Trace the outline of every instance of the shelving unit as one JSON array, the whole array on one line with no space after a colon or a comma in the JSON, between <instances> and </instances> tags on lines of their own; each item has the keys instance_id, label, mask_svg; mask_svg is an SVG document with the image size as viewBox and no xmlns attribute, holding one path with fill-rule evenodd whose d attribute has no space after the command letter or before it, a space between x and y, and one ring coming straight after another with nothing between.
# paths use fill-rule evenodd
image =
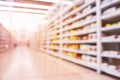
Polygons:
<instances>
[{"instance_id":1,"label":"shelving unit","mask_svg":"<svg viewBox=\"0 0 120 80\"><path fill-rule=\"evenodd\" d=\"M112 1L104 0L77 0L73 5L63 10L64 5L60 4L59 5L56 9L57 9L59 13L53 13L57 15L51 19L51 17L50 16L50 21L48 25L46 25L47 29L44 30L48 32L47 36L43 37L46 41L40 41L48 44L47 45L46 47L43 43L43 45L47 48L43 51L48 51L46 52L54 56L59 57L72 62L91 68L96 70L98 74L99 73L104 72L106 73L120 78L120 17L120 1L118 0L110 0ZM43 48L41 47L42 51L44 47ZM110 9L112 10L107 10ZM45 33L40 33L43 34ZM112 11L112 15L111 13Z\"/></svg>"},{"instance_id":2,"label":"shelving unit","mask_svg":"<svg viewBox=\"0 0 120 80\"><path fill-rule=\"evenodd\" d=\"M13 42L14 44L13 40L14 42L12 35L10 35L10 33L5 29L1 23L0 24L0 53L1 53L13 47Z\"/></svg>"}]
</instances>

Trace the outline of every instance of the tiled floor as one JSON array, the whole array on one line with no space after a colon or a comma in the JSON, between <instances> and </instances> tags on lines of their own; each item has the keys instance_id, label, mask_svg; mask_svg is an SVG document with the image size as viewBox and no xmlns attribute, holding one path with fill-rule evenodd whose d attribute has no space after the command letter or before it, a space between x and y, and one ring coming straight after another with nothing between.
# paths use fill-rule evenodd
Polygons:
<instances>
[{"instance_id":1,"label":"tiled floor","mask_svg":"<svg viewBox=\"0 0 120 80\"><path fill-rule=\"evenodd\" d=\"M116 79L106 75L100 75L96 74L96 72L92 70L81 67L65 61L61 59L58 59L54 57L47 54L41 53L40 51L36 51L28 48L26 47L19 47L15 49L10 51L5 52L0 54L0 80L116 80Z\"/></svg>"}]
</instances>

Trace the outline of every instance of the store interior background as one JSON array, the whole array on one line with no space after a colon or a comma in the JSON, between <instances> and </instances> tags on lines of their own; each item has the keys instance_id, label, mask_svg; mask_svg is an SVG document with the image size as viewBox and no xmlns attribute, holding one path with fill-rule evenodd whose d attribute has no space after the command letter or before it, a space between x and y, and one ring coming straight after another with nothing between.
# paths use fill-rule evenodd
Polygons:
<instances>
[{"instance_id":1,"label":"store interior background","mask_svg":"<svg viewBox=\"0 0 120 80\"><path fill-rule=\"evenodd\" d=\"M104 27L101 25L101 28L105 28L106 32L102 31L109 35L105 36L108 41L109 42L105 41L105 45L107 45L108 46L101 45L104 44L104 40L103 43L99 41L94 42L94 39L93 39L93 43L86 40L82 42L78 42L77 46L78 44L80 47L83 43L83 52L79 52L80 50L78 46L76 48L76 42L74 42L74 40L78 41L82 37L86 39L86 33L88 38L89 33L95 37L91 37L94 38L96 38L96 34L100 32L98 30L92 31L92 30L87 32L87 27L88 26L80 26L82 31L85 27L86 31L86 32L78 34L79 29L79 25L78 27L74 27L74 24L77 24L77 21L82 20L82 19L75 20L71 21L75 17L81 15L82 15L83 19L83 21L87 16L88 18L88 23L85 24L87 25L91 25L91 24L99 26L100 25L96 24L100 22L96 19L100 16L97 16L99 11L91 9L89 10L94 10L89 13L85 12L87 14L83 15L81 14L82 10L79 14L74 13L74 9L75 10L79 9L79 6L82 9L79 5L83 5L83 9L87 3L77 3L77 8L76 5L72 7L64 15L71 14L72 18L69 15L62 21L63 16L60 15L63 13L59 12L60 9L61 10L63 6L67 8L64 9L66 9L76 2L78 1L76 0L72 0L68 1L69 0L63 0L63 3L59 0L53 0L49 1L45 0L41 0L40 2L44 1L47 2L47 7L52 9L47 12L45 14L24 11L22 12L18 10L15 11L11 9L14 8L19 9L17 8L23 9L26 7L22 6L12 6L8 4L8 6L2 4L2 1L0 1L0 44L1 42L0 49L0 63L2 64L0 67L0 79L3 80L10 80L8 79L14 80L18 78L28 80L32 77L32 79L41 80L90 80L88 79L93 80L119 80L119 74L120 68L119 64L120 52L116 53L120 48L119 42L120 37L116 38L115 36L117 33L117 36L120 34L119 29L120 31L120 27L117 25L120 25L119 18L117 23L117 19L114 24L112 24L115 21L109 22L106 21L105 25L109 25ZM116 52L113 51L116 55L112 56L95 54L93 54L98 52L102 53L102 51L100 52L98 48L98 44L101 51L101 46L104 47L112 52L112 49L116 51ZM29 1L30 3L35 2L38 4L39 0L7 0L10 2L25 1L28 5ZM85 46L89 46L90 44L91 46L95 52L86 52L88 47ZM86 0L86 2L92 1L88 5L96 6L95 0ZM112 43L111 39L108 40L109 36L110 36L114 37L116 42ZM73 38L73 43L69 42L69 37L73 37L71 39L71 42ZM89 19L95 17L95 22L94 20L90 22ZM116 2L120 2L120 1L116 0L114 4L120 4ZM115 28L109 28L109 27L113 25L115 26ZM120 16L120 9L119 11L118 9L119 13L115 15ZM68 25L69 26L74 28L76 29L69 29ZM114 13L112 17L108 16L112 20L113 17L114 18ZM69 3L65 3L64 1L66 1L71 2ZM109 4L107 8L113 4ZM103 16L105 15L100 15L104 18L107 18ZM64 40L68 40L68 42L64 42ZM76 51L73 49L72 51L72 47L76 49ZM114 63L114 61L115 58L115 65L111 63ZM2 10L6 8L3 7L7 7L6 10ZM104 22L101 18L101 23L103 22ZM65 25L61 27L62 23ZM77 34L77 38L75 33L74 32L78 33ZM64 5L60 5L59 3L63 4L64 3ZM101 64L102 68L98 65ZM32 12L32 8L28 8L31 10ZM45 9L43 7L43 13ZM73 11L73 15L70 13ZM102 38L103 36L104 35L99 36ZM101 59L105 59L103 61L103 63ZM113 70L113 74L111 70L111 68ZM62 28L63 30L64 28L63 33L62 32ZM56 9L59 9L58 12ZM111 46L115 46L116 47L111 47ZM96 28L96 26L92 28ZM67 29L66 27L68 27L68 31ZM107 67L109 67L108 69L107 71ZM15 76L14 78L14 74L16 74ZM103 1L105 0L100 0ZM110 35L109 33L110 30ZM49 34L50 31L50 36ZM108 61L109 63L106 62Z\"/></svg>"},{"instance_id":2,"label":"store interior background","mask_svg":"<svg viewBox=\"0 0 120 80\"><path fill-rule=\"evenodd\" d=\"M17 44L21 45L20 44L27 44L30 41L30 39L32 39L35 38L35 36L36 36L36 38L40 38L36 36L38 32L39 34L40 24L42 24L46 22L43 19L41 15L38 14L31 14L31 13L20 13L20 12L12 12L12 11L6 12L6 11L0 11L0 22L2 24L2 27L4 27L14 38ZM34 39L37 40L37 39ZM39 36L39 35L38 36ZM22 42L22 43L21 43Z\"/></svg>"}]
</instances>

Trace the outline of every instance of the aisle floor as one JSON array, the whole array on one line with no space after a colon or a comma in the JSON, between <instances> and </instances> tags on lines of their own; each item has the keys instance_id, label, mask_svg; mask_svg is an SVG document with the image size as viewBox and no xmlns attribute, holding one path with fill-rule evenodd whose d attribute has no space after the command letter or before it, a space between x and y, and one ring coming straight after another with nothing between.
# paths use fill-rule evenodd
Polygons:
<instances>
[{"instance_id":1,"label":"aisle floor","mask_svg":"<svg viewBox=\"0 0 120 80\"><path fill-rule=\"evenodd\" d=\"M71 63L63 60L41 52L36 50L30 49L26 47L19 47L12 50L8 51L0 54L0 80L116 80L115 78L105 75L100 75L96 74L96 72L92 70L88 69L85 68Z\"/></svg>"}]
</instances>

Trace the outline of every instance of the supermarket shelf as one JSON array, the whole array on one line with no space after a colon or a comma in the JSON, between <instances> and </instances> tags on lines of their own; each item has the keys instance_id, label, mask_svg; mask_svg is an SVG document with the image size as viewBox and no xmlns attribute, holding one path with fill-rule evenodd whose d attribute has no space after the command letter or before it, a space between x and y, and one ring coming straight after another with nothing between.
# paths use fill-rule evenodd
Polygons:
<instances>
[{"instance_id":1,"label":"supermarket shelf","mask_svg":"<svg viewBox=\"0 0 120 80\"><path fill-rule=\"evenodd\" d=\"M96 20L94 18L93 20L89 20L81 22L77 22L76 24L69 27L63 29L63 31L65 31L76 28L82 27L89 24L96 22Z\"/></svg>"},{"instance_id":2,"label":"supermarket shelf","mask_svg":"<svg viewBox=\"0 0 120 80\"><path fill-rule=\"evenodd\" d=\"M59 36L55 36L57 37L49 37L49 39L57 39L61 37Z\"/></svg>"},{"instance_id":3,"label":"supermarket shelf","mask_svg":"<svg viewBox=\"0 0 120 80\"><path fill-rule=\"evenodd\" d=\"M80 65L94 69L97 69L97 65L93 63L82 61L81 60L70 57L69 57L65 55L54 53L50 53L51 55L62 58L69 61L73 62Z\"/></svg>"},{"instance_id":4,"label":"supermarket shelf","mask_svg":"<svg viewBox=\"0 0 120 80\"><path fill-rule=\"evenodd\" d=\"M63 43L69 44L82 43L96 43L98 41L96 40L64 40Z\"/></svg>"},{"instance_id":5,"label":"supermarket shelf","mask_svg":"<svg viewBox=\"0 0 120 80\"><path fill-rule=\"evenodd\" d=\"M48 47L49 49L53 49L58 50L61 48L57 47Z\"/></svg>"},{"instance_id":6,"label":"supermarket shelf","mask_svg":"<svg viewBox=\"0 0 120 80\"><path fill-rule=\"evenodd\" d=\"M58 26L53 27L52 30L54 30L60 28L59 24Z\"/></svg>"},{"instance_id":7,"label":"supermarket shelf","mask_svg":"<svg viewBox=\"0 0 120 80\"><path fill-rule=\"evenodd\" d=\"M60 44L60 42L50 42L50 44Z\"/></svg>"},{"instance_id":8,"label":"supermarket shelf","mask_svg":"<svg viewBox=\"0 0 120 80\"><path fill-rule=\"evenodd\" d=\"M89 5L96 2L94 1L96 0L94 0L90 1L90 2L85 4L79 8L71 12L64 17L63 16L63 20L74 14L83 9Z\"/></svg>"},{"instance_id":9,"label":"supermarket shelf","mask_svg":"<svg viewBox=\"0 0 120 80\"><path fill-rule=\"evenodd\" d=\"M104 9L110 6L120 3L120 1L118 0L112 0L111 2L104 4L101 6L101 9Z\"/></svg>"},{"instance_id":10,"label":"supermarket shelf","mask_svg":"<svg viewBox=\"0 0 120 80\"><path fill-rule=\"evenodd\" d=\"M102 42L105 43L120 43L120 39L114 39L108 38L110 39L102 39Z\"/></svg>"},{"instance_id":11,"label":"supermarket shelf","mask_svg":"<svg viewBox=\"0 0 120 80\"><path fill-rule=\"evenodd\" d=\"M86 30L79 31L71 34L70 33L68 34L63 34L62 38L63 37L65 37L78 35L82 35L92 33L97 31L95 30L91 29L93 30L88 30L86 33Z\"/></svg>"},{"instance_id":12,"label":"supermarket shelf","mask_svg":"<svg viewBox=\"0 0 120 80\"><path fill-rule=\"evenodd\" d=\"M63 26L75 21L88 15L92 13L96 12L96 8L94 8L88 12L84 14L82 14L78 16L76 16L76 17L66 21L63 23Z\"/></svg>"},{"instance_id":13,"label":"supermarket shelf","mask_svg":"<svg viewBox=\"0 0 120 80\"><path fill-rule=\"evenodd\" d=\"M103 67L102 70L102 71L106 73L120 78L120 73L114 70L111 70L107 68Z\"/></svg>"},{"instance_id":14,"label":"supermarket shelf","mask_svg":"<svg viewBox=\"0 0 120 80\"><path fill-rule=\"evenodd\" d=\"M64 48L63 51L74 52L80 54L85 54L97 56L97 53L95 52L89 52L91 51L88 52L77 50L68 49Z\"/></svg>"},{"instance_id":15,"label":"supermarket shelf","mask_svg":"<svg viewBox=\"0 0 120 80\"><path fill-rule=\"evenodd\" d=\"M83 4L83 1L81 0L77 0L74 4L65 9L62 13L63 14L67 13L68 11L76 5L79 4Z\"/></svg>"},{"instance_id":16,"label":"supermarket shelf","mask_svg":"<svg viewBox=\"0 0 120 80\"><path fill-rule=\"evenodd\" d=\"M51 22L55 21L55 18L56 20L59 16L60 15L56 15L52 20L51 19L49 23L53 23Z\"/></svg>"},{"instance_id":17,"label":"supermarket shelf","mask_svg":"<svg viewBox=\"0 0 120 80\"><path fill-rule=\"evenodd\" d=\"M120 11L116 11L111 14L106 14L101 17L102 20L108 20L108 19L120 16Z\"/></svg>"},{"instance_id":18,"label":"supermarket shelf","mask_svg":"<svg viewBox=\"0 0 120 80\"><path fill-rule=\"evenodd\" d=\"M60 52L69 52L77 54L81 54L83 56L94 56L99 61L101 58L100 64L101 67L103 62L104 64L104 62L103 58L108 59L112 59L117 60L115 59L120 59L120 55L116 54L117 53L113 54L111 53L105 54L101 53L101 51L101 49L105 49L106 50L102 50L103 51L107 51L105 47L110 45L115 43L115 48L117 44L116 43L120 43L120 38L115 40L114 35L119 35L120 27L119 21L120 21L118 18L120 17L120 13L119 6L116 5L119 4L120 4L120 0L110 0L112 1L105 4L101 4L100 5L100 7L97 6L100 4L98 3L102 3L103 0L88 0L88 2L85 2L85 0L77 0L77 2L70 6L65 9L65 8L61 10L62 12L61 13L60 15L54 16L52 20L50 20L50 22L48 26L48 28L50 24L51 28L50 31L46 30L50 33L48 36L42 37L47 39L44 39L50 43L46 44L48 45L47 50L48 48L47 53L49 53L52 55L72 62L94 69L99 73L104 72L111 75L118 77L120 77L120 73L119 73L116 71L111 70L107 68L101 68L97 66L99 66L98 63L94 64L96 63L82 61L79 59L71 57L66 55L60 54ZM96 52L88 52L79 50L75 50L69 47L70 48L65 48L64 45L67 46L71 45L71 44L75 45L77 44L81 44L92 45L90 44L97 46L98 53ZM90 35L91 36L95 37L96 36L100 38L102 40L97 39L89 40L79 40L80 37L82 37L82 34L84 38L84 34L85 36L85 37ZM110 8L115 6L117 6L117 7L116 11L106 14L104 14L104 10L106 11L112 9ZM93 26L96 25L96 27L87 30L84 29L88 27L87 25ZM88 6L94 7L92 9L88 10L87 9L87 5ZM75 36L79 39L74 40L70 39ZM58 32L59 34L58 36L54 36L53 34L57 34ZM100 32L101 33L99 34L98 28L101 28ZM100 35L100 34L104 34L109 36L104 36ZM57 44L54 46L49 46L52 44ZM101 26L103 25L107 25L110 27L105 26ZM101 44L107 43L109 43L107 44L103 45ZM75 33L69 33L73 31ZM57 48L60 46L61 44L61 48ZM87 12L83 13L85 9L85 11ZM118 19L114 20L112 20L116 18ZM94 33L98 33L98 34L94 34ZM101 14L102 12L104 15ZM76 9L73 8L75 7ZM59 52L54 52L57 51ZM98 9L100 8L100 10ZM99 18L99 22L98 20ZM97 1L99 2L96 2ZM88 8L89 9L90 7ZM99 13L100 12L100 15ZM93 13L95 14L92 14ZM62 24L59 24L60 23ZM112 26L113 25L115 26ZM111 52L111 49L110 50Z\"/></svg>"},{"instance_id":19,"label":"supermarket shelf","mask_svg":"<svg viewBox=\"0 0 120 80\"><path fill-rule=\"evenodd\" d=\"M56 30L56 31L50 33L50 35L56 34L61 32L59 31L61 30Z\"/></svg>"},{"instance_id":20,"label":"supermarket shelf","mask_svg":"<svg viewBox=\"0 0 120 80\"><path fill-rule=\"evenodd\" d=\"M61 22L58 20L56 20L54 24L55 25L59 24Z\"/></svg>"},{"instance_id":21,"label":"supermarket shelf","mask_svg":"<svg viewBox=\"0 0 120 80\"><path fill-rule=\"evenodd\" d=\"M107 54L103 54L101 55L102 57L113 58L120 59L120 55L116 55L112 54L114 55Z\"/></svg>"},{"instance_id":22,"label":"supermarket shelf","mask_svg":"<svg viewBox=\"0 0 120 80\"><path fill-rule=\"evenodd\" d=\"M120 25L115 26L107 27L101 29L101 31L109 31L116 30L120 29Z\"/></svg>"}]
</instances>

